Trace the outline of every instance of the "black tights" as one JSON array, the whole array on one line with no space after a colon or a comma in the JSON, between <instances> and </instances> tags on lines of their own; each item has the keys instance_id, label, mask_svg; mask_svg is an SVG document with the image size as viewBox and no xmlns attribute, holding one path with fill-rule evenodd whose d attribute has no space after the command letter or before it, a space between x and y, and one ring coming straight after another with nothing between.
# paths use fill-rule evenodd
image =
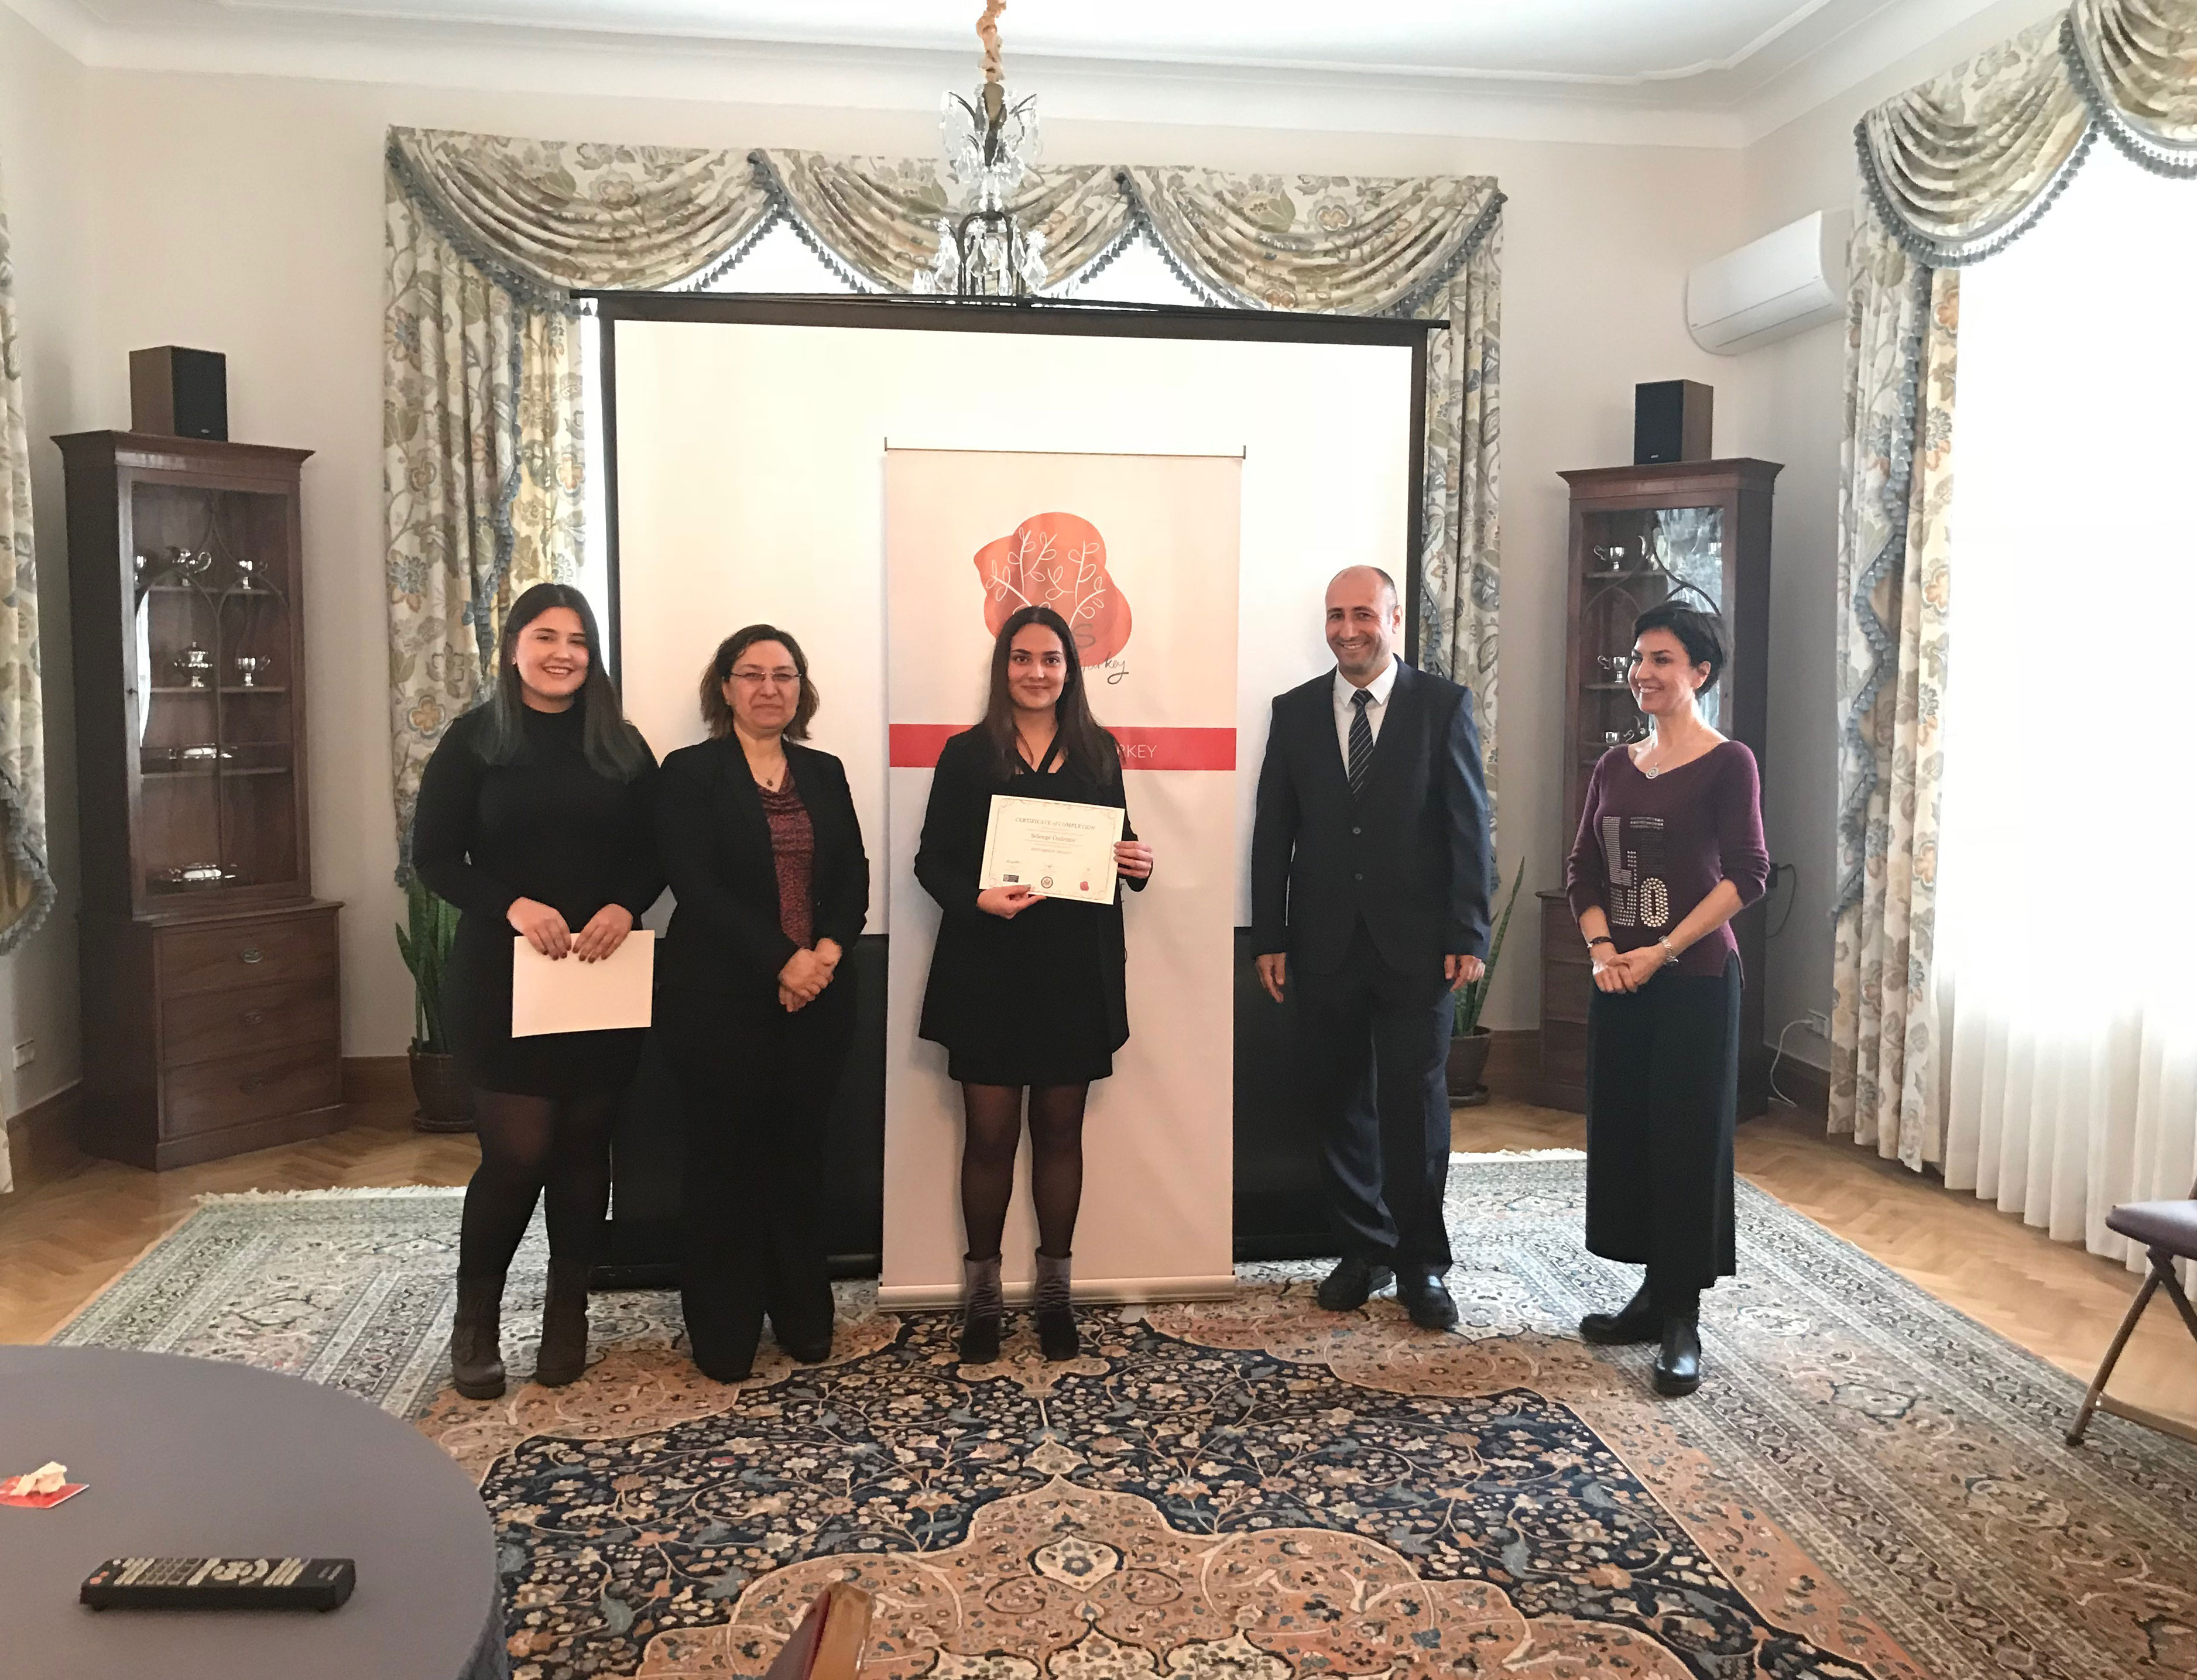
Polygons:
<instances>
[{"instance_id":1,"label":"black tights","mask_svg":"<svg viewBox=\"0 0 2197 1680\"><path fill-rule=\"evenodd\" d=\"M554 1098L475 1089L472 1092L482 1159L467 1189L461 1226L459 1270L461 1277L499 1277L505 1272L546 1188L548 1231L553 1258L593 1264L609 1196L609 1133L617 1103L609 1093Z\"/></svg>"},{"instance_id":2,"label":"black tights","mask_svg":"<svg viewBox=\"0 0 2197 1680\"><path fill-rule=\"evenodd\" d=\"M960 1173L962 1209L971 1258L997 1257L1012 1188L1015 1160L1021 1136L1023 1087L963 1082L965 1127ZM1040 1252L1063 1259L1070 1254L1082 1186L1081 1131L1089 1084L1029 1086L1029 1123L1033 1145L1032 1190L1040 1232Z\"/></svg>"}]
</instances>

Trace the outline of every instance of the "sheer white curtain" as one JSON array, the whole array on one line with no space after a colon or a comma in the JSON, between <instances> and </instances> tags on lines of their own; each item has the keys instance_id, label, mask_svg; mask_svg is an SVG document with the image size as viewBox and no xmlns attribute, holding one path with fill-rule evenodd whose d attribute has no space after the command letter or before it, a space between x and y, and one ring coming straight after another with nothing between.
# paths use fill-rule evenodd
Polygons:
<instances>
[{"instance_id":1,"label":"sheer white curtain","mask_svg":"<svg viewBox=\"0 0 2197 1680\"><path fill-rule=\"evenodd\" d=\"M1956 480L1949 522L1958 565L1945 734L1945 762L1935 978L1941 1037L1945 1179L2100 1254L2142 1262L2102 1222L2116 1202L2186 1196L2197 1173L2197 938L2191 928L2197 843L2197 185L2148 175L2100 145L2052 211L2020 241L1962 276Z\"/></svg>"}]
</instances>

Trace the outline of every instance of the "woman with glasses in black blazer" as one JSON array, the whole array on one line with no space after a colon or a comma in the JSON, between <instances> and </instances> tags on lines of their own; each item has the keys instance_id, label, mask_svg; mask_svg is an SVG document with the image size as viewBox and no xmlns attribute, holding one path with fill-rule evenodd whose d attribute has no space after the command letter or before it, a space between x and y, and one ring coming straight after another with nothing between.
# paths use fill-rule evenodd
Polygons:
<instances>
[{"instance_id":1,"label":"woman with glasses in black blazer","mask_svg":"<svg viewBox=\"0 0 2197 1680\"><path fill-rule=\"evenodd\" d=\"M778 1343L802 1364L829 1357L834 1323L820 1214L826 1123L845 1065L854 1027L854 975L844 959L867 920L870 870L841 761L803 744L820 701L803 652L790 633L759 623L726 638L701 678L701 710L712 739L669 755L661 769L657 810L657 842L677 906L659 955L656 1029L684 1097L687 1131L682 1302L693 1362L708 1376L728 1382L749 1376L766 1312Z\"/></svg>"}]
</instances>

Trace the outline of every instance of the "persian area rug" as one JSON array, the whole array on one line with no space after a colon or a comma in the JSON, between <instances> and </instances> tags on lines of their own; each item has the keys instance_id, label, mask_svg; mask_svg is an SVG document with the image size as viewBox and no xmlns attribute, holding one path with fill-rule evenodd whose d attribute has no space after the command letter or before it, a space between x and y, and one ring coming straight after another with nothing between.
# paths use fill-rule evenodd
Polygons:
<instances>
[{"instance_id":1,"label":"persian area rug","mask_svg":"<svg viewBox=\"0 0 2197 1680\"><path fill-rule=\"evenodd\" d=\"M849 1579L877 1595L867 1676L963 1680L1294 1680L1295 1676L1625 1677L1625 1680L2074 1680L2197 1675L2197 1448L2101 1415L2084 1450L2061 1444L2080 1384L1982 1329L1743 1182L1739 1193L1741 1271L1703 1302L1708 1382L1687 1400L1661 1401L1648 1387L1650 1348L1589 1349L1570 1329L1582 1312L1621 1301L1635 1277L1580 1248L1584 1171L1572 1157L1459 1157L1451 1179L1459 1330L1419 1332L1388 1299L1343 1316L1316 1307L1313 1266L1249 1266L1231 1302L1086 1312L1086 1357L1047 1366L1023 1323L997 1364L959 1365L945 1315L884 1316L847 1287L832 1362L797 1370L774 1354L746 1385L712 1384L684 1359L675 1297L641 1293L595 1298L595 1363L578 1384L470 1404L442 1387L458 1213L455 1192L213 1199L57 1337L241 1358L328 1381L409 1416L477 1474L498 1523L513 1674L523 1680L634 1673L664 1680L759 1675L822 1582ZM513 1376L528 1369L544 1257L536 1235L521 1254L506 1312Z\"/></svg>"}]
</instances>

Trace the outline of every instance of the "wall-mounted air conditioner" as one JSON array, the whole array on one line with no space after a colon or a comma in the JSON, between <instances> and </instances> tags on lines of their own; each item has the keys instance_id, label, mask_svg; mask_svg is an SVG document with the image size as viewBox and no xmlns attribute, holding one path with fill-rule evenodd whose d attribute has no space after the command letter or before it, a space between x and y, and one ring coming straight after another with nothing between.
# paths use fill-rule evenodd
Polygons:
<instances>
[{"instance_id":1,"label":"wall-mounted air conditioner","mask_svg":"<svg viewBox=\"0 0 2197 1680\"><path fill-rule=\"evenodd\" d=\"M1840 317L1844 311L1851 212L1835 211L1814 212L1690 273L1685 291L1689 331L1700 347L1718 354L1737 354Z\"/></svg>"}]
</instances>

